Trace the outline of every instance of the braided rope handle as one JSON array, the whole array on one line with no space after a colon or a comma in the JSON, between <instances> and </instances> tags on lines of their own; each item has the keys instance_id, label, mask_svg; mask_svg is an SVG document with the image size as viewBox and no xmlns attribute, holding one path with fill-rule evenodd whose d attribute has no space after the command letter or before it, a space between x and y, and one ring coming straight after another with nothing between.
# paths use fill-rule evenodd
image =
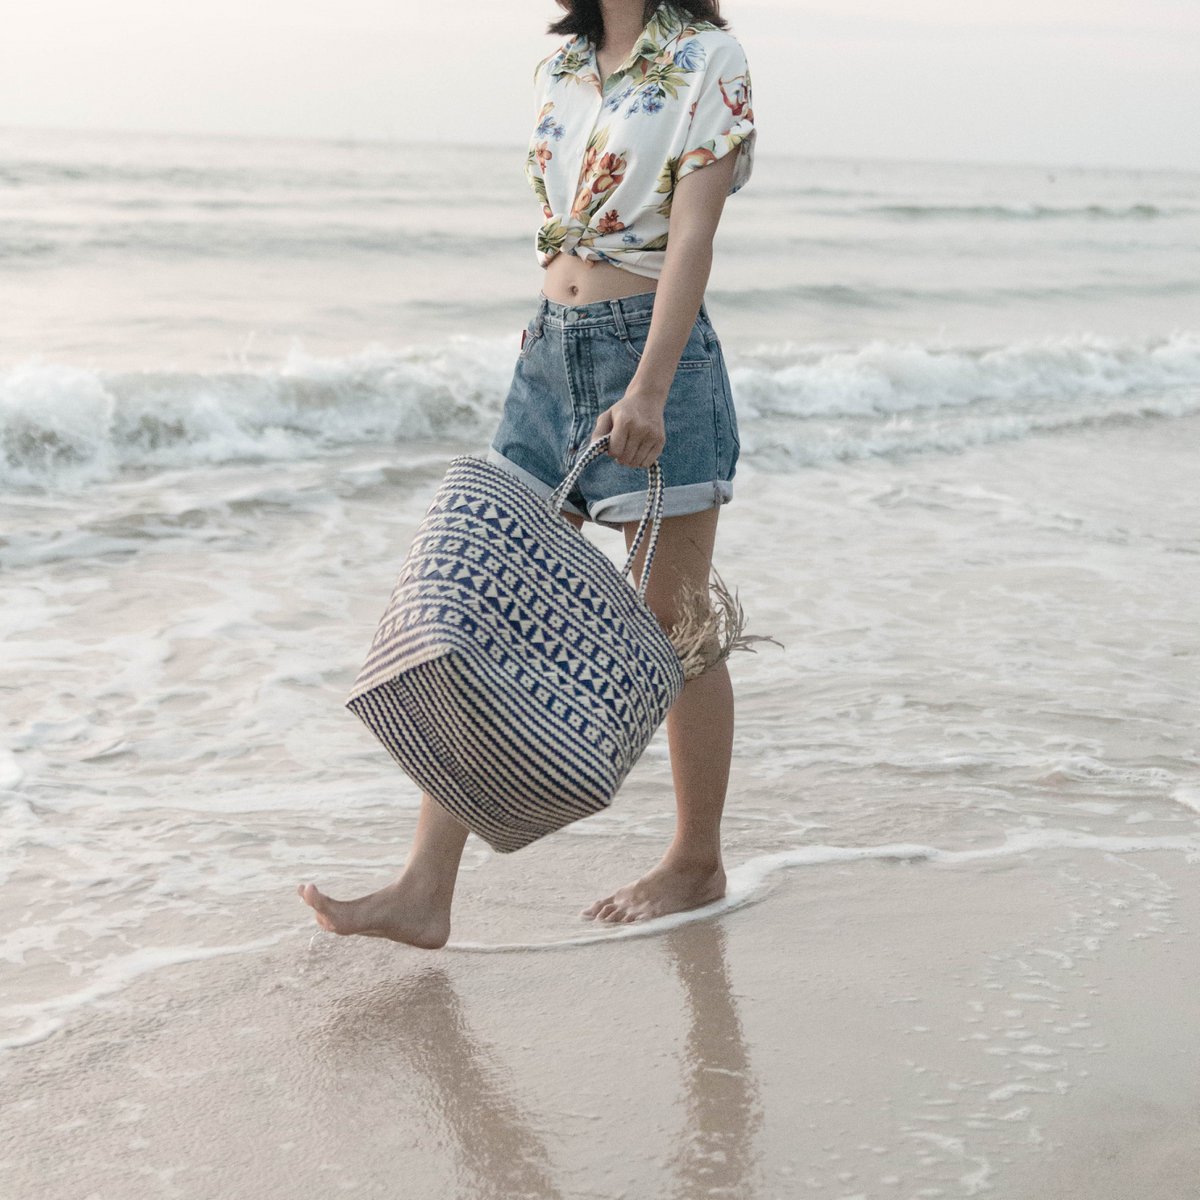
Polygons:
<instances>
[{"instance_id":1,"label":"braided rope handle","mask_svg":"<svg viewBox=\"0 0 1200 1200\"><path fill-rule=\"evenodd\" d=\"M646 468L648 475L647 502L621 572L622 577L629 573L648 526L652 528L637 595L644 603L654 556L661 528L663 500L662 466L656 461ZM590 444L576 460L568 474L546 500L553 511L560 516L565 499L583 470L606 451L611 435L604 434Z\"/></svg>"}]
</instances>

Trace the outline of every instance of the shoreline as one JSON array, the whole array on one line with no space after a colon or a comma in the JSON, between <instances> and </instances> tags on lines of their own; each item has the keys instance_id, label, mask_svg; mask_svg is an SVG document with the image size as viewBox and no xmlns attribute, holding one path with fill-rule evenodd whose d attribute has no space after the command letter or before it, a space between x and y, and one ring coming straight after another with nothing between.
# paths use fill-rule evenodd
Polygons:
<instances>
[{"instance_id":1,"label":"shoreline","mask_svg":"<svg viewBox=\"0 0 1200 1200\"><path fill-rule=\"evenodd\" d=\"M860 1195L1051 1195L1033 1182L1055 1179L1054 1200L1130 1197L1147 1163L1157 1163L1155 1200L1187 1200L1200 1165L1193 1069L1200 1050L1200 962L1178 954L1200 927L1196 866L1171 853L1054 849L1002 860L825 862L792 872L752 908L570 955L479 955L411 951L386 943L302 932L250 959L216 959L175 969L170 990L148 977L44 1045L6 1058L12 1145L39 1149L10 1163L9 1189L54 1200L86 1194L134 1200L162 1194L162 1179L188 1198L245 1194L249 1180L263 1200L294 1194L299 1181L383 1196L403 1177L412 1195L547 1196L697 1195L720 1186L737 1196ZM1101 1112L1128 1145L1107 1167L1112 1190L1099 1192L1093 1146L1107 1145ZM560 883L580 864L563 861Z\"/></svg>"}]
</instances>

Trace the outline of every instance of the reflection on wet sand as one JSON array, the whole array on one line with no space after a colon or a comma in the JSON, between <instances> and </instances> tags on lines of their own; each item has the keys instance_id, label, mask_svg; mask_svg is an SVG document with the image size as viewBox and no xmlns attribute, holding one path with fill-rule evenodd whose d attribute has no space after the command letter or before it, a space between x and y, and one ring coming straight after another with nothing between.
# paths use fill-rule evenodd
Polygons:
<instances>
[{"instance_id":1,"label":"reflection on wet sand","mask_svg":"<svg viewBox=\"0 0 1200 1200\"><path fill-rule=\"evenodd\" d=\"M754 1137L761 1124L761 1107L729 975L723 926L717 922L706 921L678 927L665 936L668 953L685 990L688 1009L688 1029L685 1043L684 1086L688 1118L673 1163L675 1181L674 1194L681 1200L694 1200L706 1196L739 1197L757 1194Z\"/></svg>"},{"instance_id":2,"label":"reflection on wet sand","mask_svg":"<svg viewBox=\"0 0 1200 1200\"><path fill-rule=\"evenodd\" d=\"M343 1006L335 1028L325 1033L337 1045L328 1048L383 1060L397 1053L429 1087L429 1109L439 1117L450 1139L437 1137L443 1130L431 1130L441 1152L454 1154L454 1174L461 1177L461 1194L482 1200L514 1200L519 1197L553 1200L561 1195L552 1178L547 1150L509 1090L507 1073L488 1046L475 1036L464 1020L461 1002L446 972L435 966L400 982L374 988L358 1003ZM379 1099L386 1105L390 1098L385 1094Z\"/></svg>"},{"instance_id":3,"label":"reflection on wet sand","mask_svg":"<svg viewBox=\"0 0 1200 1200\"><path fill-rule=\"evenodd\" d=\"M479 1200L556 1200L571 1189L556 1180L543 1130L553 1127L553 1117L529 1116L515 1097L514 1075L466 1023L463 1005L447 972L433 965L413 976L343 997L318 1039L336 1075L382 1076L380 1104L396 1103L396 1085L409 1090L409 1070L424 1083L428 1098L419 1107L430 1127L417 1144L431 1147L439 1168L457 1178L461 1194ZM673 1177L669 1194L684 1200L700 1200L706 1196L748 1197L756 1193L755 1135L761 1123L761 1106L731 985L722 925L712 920L676 927L661 939L666 954L682 985L686 1024L678 1141L665 1155ZM621 1047L613 1047L624 1074L638 1067ZM613 1144L608 1148L615 1161L638 1150ZM397 1106L397 1117L411 1120L414 1105ZM577 1019L575 1013L562 1013L563 1022Z\"/></svg>"}]
</instances>

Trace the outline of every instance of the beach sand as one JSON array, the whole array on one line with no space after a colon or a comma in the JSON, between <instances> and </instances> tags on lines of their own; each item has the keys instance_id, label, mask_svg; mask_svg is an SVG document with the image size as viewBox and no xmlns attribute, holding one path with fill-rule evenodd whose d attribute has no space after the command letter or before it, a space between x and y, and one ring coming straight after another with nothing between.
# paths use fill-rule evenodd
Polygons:
<instances>
[{"instance_id":1,"label":"beach sand","mask_svg":"<svg viewBox=\"0 0 1200 1200\"><path fill-rule=\"evenodd\" d=\"M402 860L415 816L410 802L332 811L337 793L302 777L299 737L280 745L275 791L297 776L290 808L233 794L154 797L155 760L127 770L123 809L65 802L77 773L26 814L40 840L8 887L28 929L55 903L62 931L104 930L77 947L78 978L63 978L63 941L33 938L8 993L0 1195L18 1200L370 1196L502 1198L919 1198L987 1195L1002 1200L1197 1200L1200 1176L1200 792L1196 788L1194 418L1003 442L954 455L776 476L746 468L722 525L719 567L747 604L752 630L781 638L733 667L740 716L727 819L731 904L675 926L606 931L578 919L579 908L654 861L670 832L670 770L661 736L635 770L613 810L510 857L468 845L451 947L434 954L318 931L293 887L310 878L341 899L379 886ZM357 742L353 770L400 787L398 775L337 703L358 651L334 647L339 674L293 690L297 727L320 752L309 711ZM213 687L185 710L213 723L230 708L239 625L228 622L223 648L163 666ZM365 588L349 614L332 600L321 627L302 591L291 624L305 636L337 626L348 647L366 639L384 597ZM43 857L68 853L86 875L86 849L120 839L136 886L126 890L107 850L75 891L38 884ZM160 584L152 559L127 583L119 562L87 612L95 628ZM234 755L231 729L205 724L219 768L230 772L270 742L265 720ZM236 588L232 552L211 575ZM345 528L369 527L380 493Z\"/></svg>"},{"instance_id":2,"label":"beach sand","mask_svg":"<svg viewBox=\"0 0 1200 1200\"><path fill-rule=\"evenodd\" d=\"M462 950L420 955L382 942L299 932L247 965L233 956L183 966L133 983L119 1012L94 1011L15 1064L6 1081L7 1196L98 1198L383 1195L423 1197L922 1197L970 1195L1067 1200L1194 1200L1200 1172L1200 967L1191 947L1200 924L1196 869L1169 852L1045 852L958 864L875 860L785 871L762 900L718 918L612 943L486 954ZM610 878L622 856L576 843L571 854L543 853L526 873L516 857L490 879L470 878L469 921L504 925L504 912ZM271 927L288 921L282 901L257 914Z\"/></svg>"}]
</instances>

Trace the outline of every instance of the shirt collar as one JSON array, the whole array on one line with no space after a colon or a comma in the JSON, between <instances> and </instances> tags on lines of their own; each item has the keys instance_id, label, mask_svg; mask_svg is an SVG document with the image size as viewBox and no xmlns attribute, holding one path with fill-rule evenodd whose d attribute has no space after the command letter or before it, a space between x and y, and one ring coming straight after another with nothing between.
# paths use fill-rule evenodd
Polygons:
<instances>
[{"instance_id":1,"label":"shirt collar","mask_svg":"<svg viewBox=\"0 0 1200 1200\"><path fill-rule=\"evenodd\" d=\"M613 77L625 74L633 70L640 61L653 62L662 54L668 42L681 28L680 18L668 0L663 0L643 29L627 57L613 72ZM582 67L591 67L598 78L600 74L594 43L583 34L576 34L565 44L564 53L550 69L550 73L556 76L572 72L579 72Z\"/></svg>"}]
</instances>

